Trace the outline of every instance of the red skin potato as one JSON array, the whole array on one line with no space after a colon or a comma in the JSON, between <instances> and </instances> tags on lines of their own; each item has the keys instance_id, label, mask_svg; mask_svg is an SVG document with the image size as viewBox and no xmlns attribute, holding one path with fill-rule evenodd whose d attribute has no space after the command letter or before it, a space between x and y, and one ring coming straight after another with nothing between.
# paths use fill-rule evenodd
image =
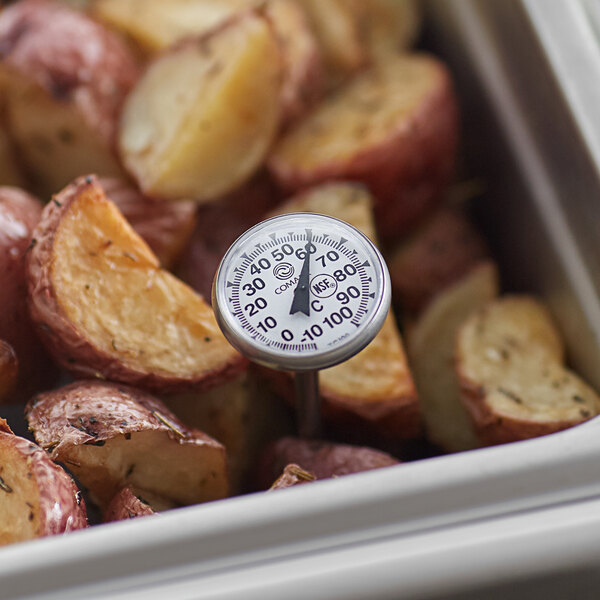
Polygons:
<instances>
[{"instance_id":1,"label":"red skin potato","mask_svg":"<svg viewBox=\"0 0 600 600\"><path fill-rule=\"evenodd\" d=\"M138 497L134 495L130 488L122 488L115 496L108 506L104 514L104 522L112 522L150 515L156 514L150 506L141 501Z\"/></svg>"},{"instance_id":2,"label":"red skin potato","mask_svg":"<svg viewBox=\"0 0 600 600\"><path fill-rule=\"evenodd\" d=\"M78 179L53 197L53 201L46 205L43 218L36 230L35 235L38 241L28 254L26 267L28 283L30 313L44 343L56 361L77 378L101 377L110 381L117 381L159 393L177 393L194 389L206 389L217 385L223 381L228 381L247 368L247 360L237 353L225 364L189 379L181 379L176 376L132 368L122 363L121 359L99 349L90 341L82 337L59 305L53 285L51 265L57 228L63 216L83 194L93 194L99 202L105 199L104 193L95 176L86 176Z\"/></svg>"},{"instance_id":3,"label":"red skin potato","mask_svg":"<svg viewBox=\"0 0 600 600\"><path fill-rule=\"evenodd\" d=\"M383 244L390 244L401 235L409 231L437 205L453 173L459 137L459 110L453 84L449 73L443 64L437 61L432 61L437 72L438 83L413 112L408 126L403 121L397 131L391 130L387 139L374 146L364 147L346 160L327 162L304 171L280 159L276 153L271 156L268 165L275 178L286 192L296 192L329 181L356 181L365 184L376 199L374 210L379 237Z\"/></svg>"},{"instance_id":4,"label":"red skin potato","mask_svg":"<svg viewBox=\"0 0 600 600\"><path fill-rule=\"evenodd\" d=\"M19 364L19 375L15 393L5 398L5 402L17 402L25 400L34 392L52 382L56 375L56 371L34 330L27 307L27 288L25 268L25 257L32 241L32 233L40 219L42 208L40 203L32 196L17 188L0 187L0 284L2 291L0 295L0 339L5 340L14 348Z\"/></svg>"},{"instance_id":5,"label":"red skin potato","mask_svg":"<svg viewBox=\"0 0 600 600\"><path fill-rule=\"evenodd\" d=\"M260 173L247 184L219 200L212 203L199 206L196 217L196 227L179 266L178 273L181 278L205 298L210 300L214 275L223 256L231 244L250 227L260 222L264 217L280 200L275 191L272 182L265 173Z\"/></svg>"},{"instance_id":6,"label":"red skin potato","mask_svg":"<svg viewBox=\"0 0 600 600\"><path fill-rule=\"evenodd\" d=\"M478 264L490 255L487 246L481 235L460 211L449 209L441 209L416 232L413 237L400 244L388 260L394 300L401 306L402 310L417 316L439 292L458 280Z\"/></svg>"},{"instance_id":7,"label":"red skin potato","mask_svg":"<svg viewBox=\"0 0 600 600\"><path fill-rule=\"evenodd\" d=\"M29 440L14 435L4 419L0 419L0 454L4 455L7 450L15 451L24 463L21 467L23 479L29 484L34 481L38 493L36 498L29 498L30 514L29 520L37 519L34 537L41 537L65 533L88 527L85 502L73 480L61 467L53 463L46 452ZM21 485L13 480L10 493L20 493ZM5 470L12 465L4 463L2 466ZM3 481L6 487L11 481Z\"/></svg>"},{"instance_id":8,"label":"red skin potato","mask_svg":"<svg viewBox=\"0 0 600 600\"><path fill-rule=\"evenodd\" d=\"M18 360L15 352L11 345L3 340L0 340L0 403L14 390L18 375Z\"/></svg>"},{"instance_id":9,"label":"red skin potato","mask_svg":"<svg viewBox=\"0 0 600 600\"><path fill-rule=\"evenodd\" d=\"M331 442L285 437L268 446L264 452L259 463L258 476L257 480L261 489L267 489L289 463L297 464L302 469L314 475L317 480L331 478L396 465L400 462L386 453L371 448L332 443Z\"/></svg>"},{"instance_id":10,"label":"red skin potato","mask_svg":"<svg viewBox=\"0 0 600 600\"><path fill-rule=\"evenodd\" d=\"M109 147L115 149L116 138L121 108L127 94L137 80L138 68L127 48L120 38L83 14L60 3L49 0L22 0L3 10L0 16L0 44L3 63L10 69L27 76L58 100L72 100L90 128L97 132Z\"/></svg>"}]
</instances>

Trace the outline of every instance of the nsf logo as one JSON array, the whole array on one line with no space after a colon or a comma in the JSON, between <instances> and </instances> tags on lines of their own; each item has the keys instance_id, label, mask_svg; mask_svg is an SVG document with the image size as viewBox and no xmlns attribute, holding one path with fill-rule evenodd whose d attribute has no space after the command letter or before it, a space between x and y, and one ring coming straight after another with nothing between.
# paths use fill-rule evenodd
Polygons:
<instances>
[{"instance_id":1,"label":"nsf logo","mask_svg":"<svg viewBox=\"0 0 600 600\"><path fill-rule=\"evenodd\" d=\"M326 274L318 274L311 280L310 287L312 292L316 297L325 298L332 296L337 291L338 285L337 281L333 276Z\"/></svg>"}]
</instances>

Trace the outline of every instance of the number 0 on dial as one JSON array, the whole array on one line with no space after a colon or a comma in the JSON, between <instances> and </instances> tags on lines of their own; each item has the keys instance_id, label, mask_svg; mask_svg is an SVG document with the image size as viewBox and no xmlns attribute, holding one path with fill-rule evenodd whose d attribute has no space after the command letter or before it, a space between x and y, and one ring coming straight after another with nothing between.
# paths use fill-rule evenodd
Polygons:
<instances>
[{"instance_id":1,"label":"number 0 on dial","mask_svg":"<svg viewBox=\"0 0 600 600\"><path fill-rule=\"evenodd\" d=\"M230 343L251 360L273 368L294 371L317 370L343 362L364 348L381 328L388 312L391 298L389 276L384 260L370 240L354 227L333 217L311 213L294 213L268 219L250 229L234 242L223 258L213 285L213 305L218 322Z\"/></svg>"}]
</instances>

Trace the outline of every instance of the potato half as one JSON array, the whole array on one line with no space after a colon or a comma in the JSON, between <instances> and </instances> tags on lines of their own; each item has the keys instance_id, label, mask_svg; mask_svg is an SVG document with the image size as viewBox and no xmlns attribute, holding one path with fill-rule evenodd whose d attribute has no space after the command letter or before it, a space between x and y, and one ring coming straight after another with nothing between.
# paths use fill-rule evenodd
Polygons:
<instances>
[{"instance_id":1,"label":"potato half","mask_svg":"<svg viewBox=\"0 0 600 600\"><path fill-rule=\"evenodd\" d=\"M87 527L85 503L73 480L62 468L54 464L45 451L30 441L13 434L4 420L0 418L0 546L44 536L59 534Z\"/></svg>"},{"instance_id":2,"label":"potato half","mask_svg":"<svg viewBox=\"0 0 600 600\"><path fill-rule=\"evenodd\" d=\"M437 294L460 279L470 270L489 256L488 248L482 236L470 222L462 211L449 208L442 208L435 213L413 234L393 251L388 262L392 284L394 302L404 311L412 316L422 311Z\"/></svg>"},{"instance_id":3,"label":"potato half","mask_svg":"<svg viewBox=\"0 0 600 600\"><path fill-rule=\"evenodd\" d=\"M416 392L394 317L390 312L381 330L369 345L355 356L341 364L321 371L319 378L324 414L335 424L339 424L343 429L373 430L378 434L394 438L406 439L419 436L420 430L420 411ZM373 221L371 196L363 187L349 184L333 183L323 185L292 199L277 209L277 214L300 212L317 212L341 219L356 227L375 242L375 230Z\"/></svg>"},{"instance_id":4,"label":"potato half","mask_svg":"<svg viewBox=\"0 0 600 600\"><path fill-rule=\"evenodd\" d=\"M259 470L259 483L262 488L268 488L272 483L290 463L297 464L301 469L310 473L317 479L326 479L396 465L400 462L388 454L371 448L332 443L324 441L285 437L268 446L261 459Z\"/></svg>"},{"instance_id":5,"label":"potato half","mask_svg":"<svg viewBox=\"0 0 600 600\"><path fill-rule=\"evenodd\" d=\"M128 98L123 113L119 142L122 159L145 193L172 199L190 198L202 201L214 199L236 188L253 174L262 163L273 141L280 122L281 68L280 53L275 33L268 20L256 12L243 12L218 28L200 37L187 39L156 58L149 66Z\"/></svg>"},{"instance_id":6,"label":"potato half","mask_svg":"<svg viewBox=\"0 0 600 600\"><path fill-rule=\"evenodd\" d=\"M54 460L64 463L89 491L92 499L104 510L121 488L133 486L142 493L147 491L172 502L176 505L187 505L226 497L228 493L226 456L224 447L201 431L186 428L160 401L133 388L97 381L82 381L36 396L29 404L26 411L28 422L37 442L48 451Z\"/></svg>"},{"instance_id":7,"label":"potato half","mask_svg":"<svg viewBox=\"0 0 600 600\"><path fill-rule=\"evenodd\" d=\"M123 179L113 178L101 178L99 182L108 198L115 204L126 219L149 246L165 269L170 269L177 263L193 233L195 222L196 203L190 201L182 200L177 202L146 196L129 182Z\"/></svg>"},{"instance_id":8,"label":"potato half","mask_svg":"<svg viewBox=\"0 0 600 600\"><path fill-rule=\"evenodd\" d=\"M476 267L442 292L432 301L409 330L407 341L408 354L419 396L428 439L448 451L452 452L471 449L480 445L467 412L461 401L458 380L454 367L454 350L457 331L467 318L475 311L495 298L498 293L498 274L494 263L488 262Z\"/></svg>"},{"instance_id":9,"label":"potato half","mask_svg":"<svg viewBox=\"0 0 600 600\"><path fill-rule=\"evenodd\" d=\"M49 196L83 173L95 172L105 175L116 175L122 172L115 153L118 121L123 102L138 76L138 68L127 48L117 36L83 14L60 3L49 0L24 0L4 9L0 15L0 43L2 47L0 66L0 85L5 98L8 129L15 142L19 155L42 195Z\"/></svg>"},{"instance_id":10,"label":"potato half","mask_svg":"<svg viewBox=\"0 0 600 600\"><path fill-rule=\"evenodd\" d=\"M222 335L210 306L196 293L169 273L161 269L156 258L145 243L133 230L112 202L105 197L102 188L93 176L77 180L60 193L45 207L41 221L33 234L36 241L27 258L30 312L39 332L56 360L77 377L95 377L137 385L141 387L164 392L176 392L205 389L228 379L245 368L245 362Z\"/></svg>"},{"instance_id":11,"label":"potato half","mask_svg":"<svg viewBox=\"0 0 600 600\"><path fill-rule=\"evenodd\" d=\"M594 390L564 366L564 351L562 342L547 309L539 301L527 296L509 296L497 300L485 306L470 316L460 329L457 335L455 357L462 399L473 420L479 439L486 444L496 444L539 436L567 428L592 418L600 412L600 398Z\"/></svg>"},{"instance_id":12,"label":"potato half","mask_svg":"<svg viewBox=\"0 0 600 600\"><path fill-rule=\"evenodd\" d=\"M391 55L356 77L328 98L287 133L275 146L268 163L272 172L284 189L294 191L330 180L351 180L365 183L376 198L375 211L379 234L386 240L397 238L432 208L452 173L458 136L458 113L455 95L448 71L439 60L424 54Z\"/></svg>"}]
</instances>

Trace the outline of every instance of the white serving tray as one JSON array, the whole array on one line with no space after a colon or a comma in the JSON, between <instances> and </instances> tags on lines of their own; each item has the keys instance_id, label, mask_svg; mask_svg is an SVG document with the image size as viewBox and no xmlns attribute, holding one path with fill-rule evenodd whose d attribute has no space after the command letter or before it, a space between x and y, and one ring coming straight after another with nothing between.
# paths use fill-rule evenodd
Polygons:
<instances>
[{"instance_id":1,"label":"white serving tray","mask_svg":"<svg viewBox=\"0 0 600 600\"><path fill-rule=\"evenodd\" d=\"M0 549L0 598L119 599L163 598L376 600L392 599L599 598L600 585L600 418L581 426L539 439L426 460L277 492L256 494L173 511L155 517L122 522ZM510 278L508 287L539 292L549 302L567 340L571 363L600 389L600 314L596 224L600 222L600 179L593 151L595 134L587 131L575 81L562 81L560 44L563 33L569 38L573 56L593 50L587 17L594 3L553 0L430 0L427 8L434 41L455 70L465 106L465 123L483 139L474 152L490 188L484 222ZM553 27L563 22L562 34Z\"/></svg>"}]
</instances>

